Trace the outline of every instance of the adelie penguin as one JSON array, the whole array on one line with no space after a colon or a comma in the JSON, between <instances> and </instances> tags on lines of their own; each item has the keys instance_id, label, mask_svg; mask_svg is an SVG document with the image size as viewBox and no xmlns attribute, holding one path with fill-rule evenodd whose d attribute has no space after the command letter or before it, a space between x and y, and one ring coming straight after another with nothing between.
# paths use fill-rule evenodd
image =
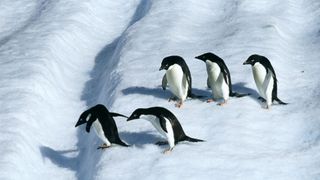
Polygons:
<instances>
[{"instance_id":1,"label":"adelie penguin","mask_svg":"<svg viewBox=\"0 0 320 180\"><path fill-rule=\"evenodd\" d=\"M153 126L157 129L159 133L166 137L167 141L165 142L161 142L155 143L158 145L162 145L169 144L169 149L168 149L163 153L167 153L172 151L176 143L183 141L196 142L202 142L203 140L192 138L186 135L181 125L178 120L173 113L166 109L162 107L151 107L149 108L140 108L135 110L128 119L127 121L130 121L135 119L139 119L139 118L147 120L152 123Z\"/></svg>"},{"instance_id":2,"label":"adelie penguin","mask_svg":"<svg viewBox=\"0 0 320 180\"><path fill-rule=\"evenodd\" d=\"M98 147L98 149L102 149L110 147L112 143L127 147L128 145L121 141L120 137L119 136L116 124L113 118L113 117L120 116L127 118L129 118L128 117L121 114L110 112L107 109L104 105L99 104L85 111L81 114L79 119L75 126L76 127L78 126L86 123L86 130L89 134L92 124L94 128L97 135L97 136L105 143Z\"/></svg>"},{"instance_id":3,"label":"adelie penguin","mask_svg":"<svg viewBox=\"0 0 320 180\"><path fill-rule=\"evenodd\" d=\"M218 105L222 105L226 104L230 96L231 97L241 97L249 95L250 94L242 94L235 92L232 91L231 75L225 63L221 58L214 54L210 52L202 54L196 57L195 58L200 60L206 63L207 75L208 73L207 83L208 87L212 89L213 99L209 99L207 102L217 101L217 100L222 98L224 102L218 103Z\"/></svg>"},{"instance_id":4,"label":"adelie penguin","mask_svg":"<svg viewBox=\"0 0 320 180\"><path fill-rule=\"evenodd\" d=\"M285 105L288 104L284 102L279 99L277 95L277 79L276 74L270 62L266 57L254 54L249 57L243 64L244 65L248 64L252 65L252 70L254 79L260 96L262 96L258 98L263 100L262 101L266 102L266 108L269 109L274 100L281 104Z\"/></svg>"},{"instance_id":5,"label":"adelie penguin","mask_svg":"<svg viewBox=\"0 0 320 180\"><path fill-rule=\"evenodd\" d=\"M162 83L162 88L165 90L168 83L170 91L174 94L174 97L169 99L169 101L173 99L178 99L178 102L174 105L177 107L181 107L188 96L189 97L193 98L198 96L196 96L192 94L192 83L191 74L189 69L186 63L182 57L173 55L175 56L169 56L163 59L163 60L159 69L159 71L165 69L167 73L163 76Z\"/></svg>"}]
</instances>

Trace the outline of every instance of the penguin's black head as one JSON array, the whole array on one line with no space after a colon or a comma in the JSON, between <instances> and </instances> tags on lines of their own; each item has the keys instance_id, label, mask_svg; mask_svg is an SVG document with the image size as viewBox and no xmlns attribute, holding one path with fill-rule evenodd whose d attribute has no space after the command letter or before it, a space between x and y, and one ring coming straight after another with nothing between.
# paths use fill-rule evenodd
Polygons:
<instances>
[{"instance_id":1,"label":"penguin's black head","mask_svg":"<svg viewBox=\"0 0 320 180\"><path fill-rule=\"evenodd\" d=\"M161 68L160 66L159 71L164 69L167 70L168 70L169 67L174 64L178 64L180 65L182 61L184 61L182 57L174 55L175 56L169 56L163 59L161 64Z\"/></svg>"},{"instance_id":2,"label":"penguin's black head","mask_svg":"<svg viewBox=\"0 0 320 180\"><path fill-rule=\"evenodd\" d=\"M142 114L144 114L143 111L144 113L144 109L140 108L138 109L137 109L131 114L127 120L128 121L134 120L135 119L139 119Z\"/></svg>"},{"instance_id":3,"label":"penguin's black head","mask_svg":"<svg viewBox=\"0 0 320 180\"><path fill-rule=\"evenodd\" d=\"M214 54L210 52L206 52L208 53L205 53L201 55L194 57L197 59L201 60L205 62L207 60L213 61L214 62L221 61L221 58Z\"/></svg>"},{"instance_id":4,"label":"penguin's black head","mask_svg":"<svg viewBox=\"0 0 320 180\"><path fill-rule=\"evenodd\" d=\"M207 53L205 53L201 55L194 57L197 59L204 61L208 60L210 56L210 54L213 54L209 52Z\"/></svg>"},{"instance_id":5,"label":"penguin's black head","mask_svg":"<svg viewBox=\"0 0 320 180\"><path fill-rule=\"evenodd\" d=\"M249 65L254 65L255 63L260 61L260 60L264 57L256 54L254 54L250 56L249 57L243 64L244 65L251 64Z\"/></svg>"}]
</instances>

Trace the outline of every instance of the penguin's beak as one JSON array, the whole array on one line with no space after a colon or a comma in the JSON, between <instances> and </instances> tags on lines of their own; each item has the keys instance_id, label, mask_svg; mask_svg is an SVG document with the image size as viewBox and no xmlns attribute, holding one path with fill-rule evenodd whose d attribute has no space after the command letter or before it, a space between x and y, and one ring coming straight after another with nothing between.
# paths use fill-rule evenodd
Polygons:
<instances>
[{"instance_id":1,"label":"penguin's beak","mask_svg":"<svg viewBox=\"0 0 320 180\"><path fill-rule=\"evenodd\" d=\"M244 64L243 65L251 64L247 61L246 61L242 63Z\"/></svg>"},{"instance_id":2,"label":"penguin's beak","mask_svg":"<svg viewBox=\"0 0 320 180\"><path fill-rule=\"evenodd\" d=\"M127 121L131 121L139 118L135 117L137 116L132 115L127 119Z\"/></svg>"},{"instance_id":3,"label":"penguin's beak","mask_svg":"<svg viewBox=\"0 0 320 180\"><path fill-rule=\"evenodd\" d=\"M130 116L127 120L127 121L131 121L135 119L136 118L134 118Z\"/></svg>"},{"instance_id":4,"label":"penguin's beak","mask_svg":"<svg viewBox=\"0 0 320 180\"><path fill-rule=\"evenodd\" d=\"M201 61L204 61L204 58L203 60L201 56L196 56L195 59L197 59Z\"/></svg>"},{"instance_id":5,"label":"penguin's beak","mask_svg":"<svg viewBox=\"0 0 320 180\"><path fill-rule=\"evenodd\" d=\"M162 65L159 69L159 71L163 70L164 68Z\"/></svg>"},{"instance_id":6,"label":"penguin's beak","mask_svg":"<svg viewBox=\"0 0 320 180\"><path fill-rule=\"evenodd\" d=\"M85 119L79 119L75 126L76 127L85 123L86 123Z\"/></svg>"}]
</instances>

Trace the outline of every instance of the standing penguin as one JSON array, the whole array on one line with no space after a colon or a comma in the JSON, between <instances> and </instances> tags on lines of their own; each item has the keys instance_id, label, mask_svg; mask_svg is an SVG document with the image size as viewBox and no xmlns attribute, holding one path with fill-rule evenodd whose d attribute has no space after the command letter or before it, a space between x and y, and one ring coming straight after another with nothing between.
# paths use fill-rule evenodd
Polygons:
<instances>
[{"instance_id":1,"label":"standing penguin","mask_svg":"<svg viewBox=\"0 0 320 180\"><path fill-rule=\"evenodd\" d=\"M128 121L141 118L145 119L152 123L152 124L158 131L161 134L167 138L167 142L161 142L155 143L159 145L169 144L169 149L168 149L163 153L167 153L171 151L175 145L176 144L181 141L198 142L202 142L203 140L192 138L186 135L181 125L178 120L174 115L173 113L166 109L162 107L152 107L148 108L140 108L135 110L128 119L127 121Z\"/></svg>"},{"instance_id":2,"label":"standing penguin","mask_svg":"<svg viewBox=\"0 0 320 180\"><path fill-rule=\"evenodd\" d=\"M191 74L189 69L186 63L182 57L178 56L169 56L165 58L164 58L161 64L159 71L164 69L166 70L166 74L164 76L162 80L162 87L165 91L167 84L169 84L170 91L174 94L175 98L170 98L169 101L172 99L178 98L178 102L174 105L177 107L181 107L188 96L189 97L193 97L192 90L192 83Z\"/></svg>"},{"instance_id":3,"label":"standing penguin","mask_svg":"<svg viewBox=\"0 0 320 180\"><path fill-rule=\"evenodd\" d=\"M89 134L91 126L93 125L96 133L99 138L105 143L98 147L98 149L102 149L110 147L112 143L127 147L128 145L121 141L121 140L118 133L117 127L113 118L113 117L120 116L127 118L129 117L117 113L109 112L105 106L101 104L99 104L85 111L81 114L79 119L75 126L76 127L83 124L87 123L86 128L86 130Z\"/></svg>"},{"instance_id":4,"label":"standing penguin","mask_svg":"<svg viewBox=\"0 0 320 180\"><path fill-rule=\"evenodd\" d=\"M242 97L250 94L242 94L235 92L232 91L232 86L230 73L225 63L221 58L210 52L202 54L194 58L201 60L206 63L207 72L208 76L207 83L208 87L212 89L213 99L210 99L206 102L210 102L223 98L224 102L220 103L218 103L218 105L222 105L226 104L230 96L233 97Z\"/></svg>"},{"instance_id":5,"label":"standing penguin","mask_svg":"<svg viewBox=\"0 0 320 180\"><path fill-rule=\"evenodd\" d=\"M252 65L253 76L259 93L261 97L258 99L261 99L266 102L266 108L269 109L274 100L281 104L285 105L288 104L280 100L277 96L277 80L275 72L270 62L266 57L254 54L249 57L243 64L244 65L248 64Z\"/></svg>"}]
</instances>

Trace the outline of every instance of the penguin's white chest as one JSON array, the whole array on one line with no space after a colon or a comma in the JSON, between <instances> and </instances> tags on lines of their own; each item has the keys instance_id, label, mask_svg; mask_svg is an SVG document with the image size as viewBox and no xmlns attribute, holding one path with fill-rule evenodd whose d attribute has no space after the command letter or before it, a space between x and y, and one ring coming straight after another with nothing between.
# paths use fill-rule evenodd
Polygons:
<instances>
[{"instance_id":1,"label":"penguin's white chest","mask_svg":"<svg viewBox=\"0 0 320 180\"><path fill-rule=\"evenodd\" d=\"M218 98L224 98L226 101L229 97L229 87L225 80L220 68L218 64L207 60L206 62L207 72L209 80L210 86L212 90L213 95L215 99Z\"/></svg>"},{"instance_id":2,"label":"penguin's white chest","mask_svg":"<svg viewBox=\"0 0 320 180\"><path fill-rule=\"evenodd\" d=\"M268 101L268 104L272 103L271 102L273 86L274 82L271 70L267 71L263 65L259 63L255 63L252 67L253 74L256 85L260 95L261 96Z\"/></svg>"},{"instance_id":3,"label":"penguin's white chest","mask_svg":"<svg viewBox=\"0 0 320 180\"><path fill-rule=\"evenodd\" d=\"M175 64L171 66L170 66L166 72L166 76L169 87L172 93L180 99L185 100L187 96L188 89L188 85L186 77L183 72L181 67L179 65Z\"/></svg>"},{"instance_id":4,"label":"penguin's white chest","mask_svg":"<svg viewBox=\"0 0 320 180\"><path fill-rule=\"evenodd\" d=\"M92 124L97 135L101 140L109 146L111 145L110 141L105 137L104 131L101 125L101 124L98 119L94 121L93 124Z\"/></svg>"},{"instance_id":5,"label":"penguin's white chest","mask_svg":"<svg viewBox=\"0 0 320 180\"><path fill-rule=\"evenodd\" d=\"M150 122L157 130L160 134L167 138L169 146L172 147L175 145L174 135L172 126L170 122L167 118L163 118L165 119L165 124L167 132L164 131L160 124L160 119L158 117L151 115L141 115L140 118L144 119Z\"/></svg>"}]
</instances>

